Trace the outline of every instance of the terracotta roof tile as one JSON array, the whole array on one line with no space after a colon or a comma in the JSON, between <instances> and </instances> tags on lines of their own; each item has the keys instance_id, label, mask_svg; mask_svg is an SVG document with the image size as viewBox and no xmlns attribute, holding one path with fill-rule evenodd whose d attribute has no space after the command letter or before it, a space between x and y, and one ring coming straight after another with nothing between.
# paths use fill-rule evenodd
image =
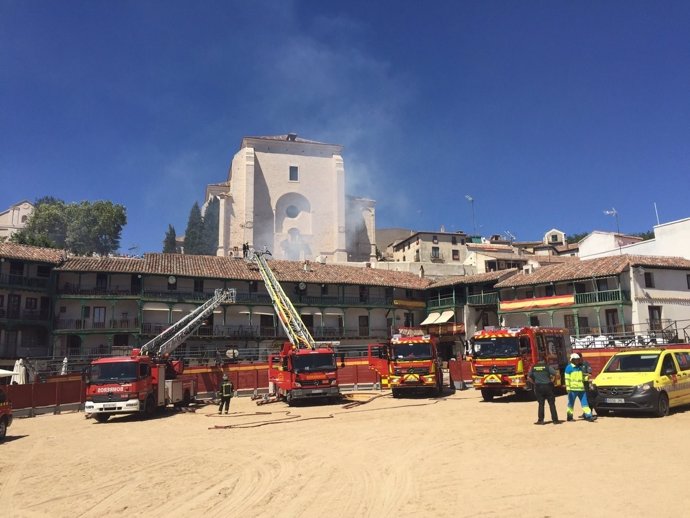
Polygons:
<instances>
[{"instance_id":1,"label":"terracotta roof tile","mask_svg":"<svg viewBox=\"0 0 690 518\"><path fill-rule=\"evenodd\" d=\"M54 270L59 271L82 272L134 273L144 273L144 260L139 258L113 257L71 257Z\"/></svg>"},{"instance_id":2,"label":"terracotta roof tile","mask_svg":"<svg viewBox=\"0 0 690 518\"><path fill-rule=\"evenodd\" d=\"M151 253L145 255L143 259L118 258L71 258L58 268L59 271L100 271L168 275L207 278L217 278L243 280L262 280L257 266L240 258ZM270 260L269 265L280 282L296 282L388 286L410 289L426 289L432 281L410 273L351 266L322 264L314 262L309 262L309 271L305 271L303 262L293 261Z\"/></svg>"},{"instance_id":3,"label":"terracotta roof tile","mask_svg":"<svg viewBox=\"0 0 690 518\"><path fill-rule=\"evenodd\" d=\"M438 280L429 286L429 288L438 288L459 285L480 284L505 279L514 275L517 273L517 269L512 269L502 270L470 275L460 276L452 276L443 278Z\"/></svg>"},{"instance_id":4,"label":"terracotta roof tile","mask_svg":"<svg viewBox=\"0 0 690 518\"><path fill-rule=\"evenodd\" d=\"M59 264L65 259L65 253L63 250L48 248L4 242L0 244L0 257L4 257L10 259L22 260L54 264Z\"/></svg>"},{"instance_id":5,"label":"terracotta roof tile","mask_svg":"<svg viewBox=\"0 0 690 518\"><path fill-rule=\"evenodd\" d=\"M641 266L674 269L690 269L690 260L678 257L641 256L624 255L611 256L586 260L569 261L564 263L540 267L530 274L519 274L498 283L496 287L501 288L531 285L547 284L554 282L572 281L617 275L633 266Z\"/></svg>"}]
</instances>

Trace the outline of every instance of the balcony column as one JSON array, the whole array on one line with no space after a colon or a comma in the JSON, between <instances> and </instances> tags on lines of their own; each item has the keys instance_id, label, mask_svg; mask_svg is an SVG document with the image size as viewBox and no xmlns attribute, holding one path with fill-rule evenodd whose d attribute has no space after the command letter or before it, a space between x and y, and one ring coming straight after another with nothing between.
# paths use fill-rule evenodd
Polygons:
<instances>
[{"instance_id":1,"label":"balcony column","mask_svg":"<svg viewBox=\"0 0 690 518\"><path fill-rule=\"evenodd\" d=\"M79 326L75 325L75 329L82 329L86 327L86 323L84 315L84 309L85 305L84 300L80 300L80 304L79 319L80 324Z\"/></svg>"},{"instance_id":2,"label":"balcony column","mask_svg":"<svg viewBox=\"0 0 690 518\"><path fill-rule=\"evenodd\" d=\"M602 332L602 328L600 311L600 307L597 306L595 309L597 319L597 323L599 331L600 334L604 334Z\"/></svg>"},{"instance_id":3,"label":"balcony column","mask_svg":"<svg viewBox=\"0 0 690 518\"><path fill-rule=\"evenodd\" d=\"M106 327L108 328L115 328L119 327L119 323L116 318L116 300L113 299L111 302L111 317L110 319L113 325L110 325Z\"/></svg>"},{"instance_id":4,"label":"balcony column","mask_svg":"<svg viewBox=\"0 0 690 518\"><path fill-rule=\"evenodd\" d=\"M624 307L623 305L619 303L617 309L618 309L619 319L621 323L623 332L624 334L626 330L625 314L624 311ZM634 334L634 330L633 328L633 332Z\"/></svg>"},{"instance_id":5,"label":"balcony column","mask_svg":"<svg viewBox=\"0 0 690 518\"><path fill-rule=\"evenodd\" d=\"M173 304L168 304L168 313L167 322L168 324L172 324L173 320L172 321L173 315Z\"/></svg>"},{"instance_id":6,"label":"balcony column","mask_svg":"<svg viewBox=\"0 0 690 518\"><path fill-rule=\"evenodd\" d=\"M580 338L579 319L579 312L578 308L573 310L575 329L575 334L576 338Z\"/></svg>"},{"instance_id":7,"label":"balcony column","mask_svg":"<svg viewBox=\"0 0 690 518\"><path fill-rule=\"evenodd\" d=\"M554 310L549 310L551 311L548 311L550 319L550 327L554 327Z\"/></svg>"}]
</instances>

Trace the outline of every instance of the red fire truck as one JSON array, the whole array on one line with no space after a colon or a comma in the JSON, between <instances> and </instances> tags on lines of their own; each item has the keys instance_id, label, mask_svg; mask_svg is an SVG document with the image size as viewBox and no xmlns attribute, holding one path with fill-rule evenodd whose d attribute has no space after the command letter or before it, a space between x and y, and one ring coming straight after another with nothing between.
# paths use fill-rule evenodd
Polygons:
<instances>
[{"instance_id":1,"label":"red fire truck","mask_svg":"<svg viewBox=\"0 0 690 518\"><path fill-rule=\"evenodd\" d=\"M514 328L486 329L476 332L470 340L472 354L471 363L473 383L474 388L480 390L484 401L490 401L495 397L509 392L524 393L531 391L532 387L527 375L532 365L537 362L540 356L546 356L548 362L558 373L555 383L556 387L564 385L563 372L567 364L571 349L569 334L566 329L560 328L532 327Z\"/></svg>"},{"instance_id":2,"label":"red fire truck","mask_svg":"<svg viewBox=\"0 0 690 518\"><path fill-rule=\"evenodd\" d=\"M246 260L256 264L272 301L273 307L289 341L284 343L278 354L270 356L268 373L269 387L269 396L256 403L260 404L284 399L290 406L299 399L324 398L333 400L340 398L340 390L338 385L336 355L331 343L319 343L315 341L269 266L266 257L271 254L267 249L257 252L251 248Z\"/></svg>"},{"instance_id":3,"label":"red fire truck","mask_svg":"<svg viewBox=\"0 0 690 518\"><path fill-rule=\"evenodd\" d=\"M406 393L418 392L422 390L440 394L443 386L443 374L437 348L439 339L424 333L423 329L411 328L401 328L387 344L371 344L368 348L368 358L369 368L378 373L381 379L382 386L387 386L391 388L393 397L397 398Z\"/></svg>"},{"instance_id":4,"label":"red fire truck","mask_svg":"<svg viewBox=\"0 0 690 518\"><path fill-rule=\"evenodd\" d=\"M337 378L337 365L335 352L331 347L325 344L321 346L317 345L314 349L297 348L291 342L285 342L279 354L269 356L269 392L279 399L283 399L290 405L300 399L323 398L334 400L341 398Z\"/></svg>"},{"instance_id":5,"label":"red fire truck","mask_svg":"<svg viewBox=\"0 0 690 518\"><path fill-rule=\"evenodd\" d=\"M224 290L218 289L210 300L181 319L139 349L133 349L130 356L110 357L97 359L92 362L86 375L86 395L85 412L91 415L99 422L106 422L111 415L138 413L149 417L159 408L168 405L187 405L196 397L196 378L183 376L184 365L182 361L169 361L169 354L191 334L218 305L225 302L235 302L235 290L228 289Z\"/></svg>"},{"instance_id":6,"label":"red fire truck","mask_svg":"<svg viewBox=\"0 0 690 518\"><path fill-rule=\"evenodd\" d=\"M6 394L0 386L0 441L6 438L7 430L11 425L13 421L12 406L11 402L8 400Z\"/></svg>"}]
</instances>

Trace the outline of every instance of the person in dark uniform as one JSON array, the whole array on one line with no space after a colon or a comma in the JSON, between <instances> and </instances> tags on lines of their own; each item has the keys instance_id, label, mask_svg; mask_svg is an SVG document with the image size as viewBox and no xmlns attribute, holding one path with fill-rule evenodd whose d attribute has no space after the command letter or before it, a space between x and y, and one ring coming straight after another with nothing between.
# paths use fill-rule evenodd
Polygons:
<instances>
[{"instance_id":1,"label":"person in dark uniform","mask_svg":"<svg viewBox=\"0 0 690 518\"><path fill-rule=\"evenodd\" d=\"M553 424L560 424L561 422L558 418L557 411L555 403L554 386L553 382L557 373L552 367L547 364L546 360L542 357L539 362L533 365L528 374L528 378L533 382L535 394L538 402L538 419L535 424L540 425L544 425L544 411L545 401L548 401Z\"/></svg>"},{"instance_id":2,"label":"person in dark uniform","mask_svg":"<svg viewBox=\"0 0 690 518\"><path fill-rule=\"evenodd\" d=\"M222 382L219 393L220 397L220 403L218 411L220 415L223 411L223 406L224 408L225 414L228 414L229 404L230 406L230 401L234 394L234 388L232 382L229 380L227 375L223 375Z\"/></svg>"}]
</instances>

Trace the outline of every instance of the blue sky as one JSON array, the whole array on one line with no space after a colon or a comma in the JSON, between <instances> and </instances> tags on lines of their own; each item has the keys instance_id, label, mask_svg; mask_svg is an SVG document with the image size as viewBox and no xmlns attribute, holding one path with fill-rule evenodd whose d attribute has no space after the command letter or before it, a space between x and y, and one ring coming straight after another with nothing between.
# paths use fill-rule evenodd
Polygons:
<instances>
[{"instance_id":1,"label":"blue sky","mask_svg":"<svg viewBox=\"0 0 690 518\"><path fill-rule=\"evenodd\" d=\"M193 202L202 200L206 184L223 181L243 136L296 133L305 138L343 145L349 193L377 200L377 226L472 232L474 223L483 235L511 233L519 240L539 239L554 226L569 234L616 229L615 219L602 211L616 207L621 232L649 231L656 222L655 201L661 223L690 217L690 2L590 1L377 1L102 1L74 2L0 0L0 208L49 194L70 201L109 199L127 206L128 223L122 234L122 251L159 251L169 223L182 235ZM475 223L466 197L474 197Z\"/></svg>"}]
</instances>

